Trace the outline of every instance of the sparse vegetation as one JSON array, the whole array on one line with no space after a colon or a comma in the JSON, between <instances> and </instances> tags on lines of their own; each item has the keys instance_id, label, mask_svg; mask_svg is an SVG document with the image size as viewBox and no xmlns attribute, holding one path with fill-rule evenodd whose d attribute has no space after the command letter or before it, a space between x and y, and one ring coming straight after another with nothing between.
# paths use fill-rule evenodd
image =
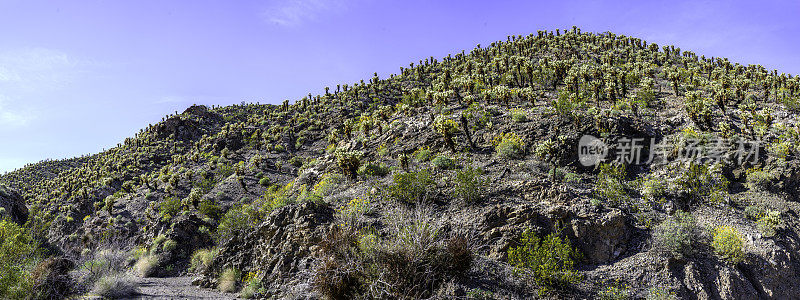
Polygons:
<instances>
[{"instance_id":1,"label":"sparse vegetation","mask_svg":"<svg viewBox=\"0 0 800 300\"><path fill-rule=\"evenodd\" d=\"M700 242L699 237L699 230L693 217L687 213L679 212L672 217L664 221L656 227L653 233L653 247L659 251L675 257L682 258L691 255L696 244Z\"/></svg>"}]
</instances>

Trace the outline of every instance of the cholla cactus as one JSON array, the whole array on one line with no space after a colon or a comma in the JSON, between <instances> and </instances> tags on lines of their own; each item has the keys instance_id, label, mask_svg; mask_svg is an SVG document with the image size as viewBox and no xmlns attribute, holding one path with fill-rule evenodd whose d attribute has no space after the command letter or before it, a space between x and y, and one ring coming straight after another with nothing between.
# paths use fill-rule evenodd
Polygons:
<instances>
[{"instance_id":1,"label":"cholla cactus","mask_svg":"<svg viewBox=\"0 0 800 300\"><path fill-rule=\"evenodd\" d=\"M456 152L455 145L453 140L453 136L458 130L458 124L453 120L449 118L440 115L435 118L433 124L434 128L443 138L446 144L451 151Z\"/></svg>"}]
</instances>

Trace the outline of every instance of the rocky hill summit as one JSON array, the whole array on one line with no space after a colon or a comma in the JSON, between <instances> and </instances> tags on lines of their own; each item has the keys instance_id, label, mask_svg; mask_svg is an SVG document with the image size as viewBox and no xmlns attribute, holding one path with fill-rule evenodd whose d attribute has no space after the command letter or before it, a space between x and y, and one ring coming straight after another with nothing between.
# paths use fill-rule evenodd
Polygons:
<instances>
[{"instance_id":1,"label":"rocky hill summit","mask_svg":"<svg viewBox=\"0 0 800 300\"><path fill-rule=\"evenodd\" d=\"M135 277L194 276L193 284L248 298L305 299L532 299L800 299L800 241L798 225L800 175L799 78L755 65L744 65L612 33L587 33L574 28L517 36L439 59L432 57L400 68L396 75L323 89L325 93L277 105L247 104L220 107L192 106L182 113L169 115L113 148L91 156L33 164L1 176L2 238L2 298L56 298L83 294L122 298L136 293Z\"/></svg>"}]
</instances>

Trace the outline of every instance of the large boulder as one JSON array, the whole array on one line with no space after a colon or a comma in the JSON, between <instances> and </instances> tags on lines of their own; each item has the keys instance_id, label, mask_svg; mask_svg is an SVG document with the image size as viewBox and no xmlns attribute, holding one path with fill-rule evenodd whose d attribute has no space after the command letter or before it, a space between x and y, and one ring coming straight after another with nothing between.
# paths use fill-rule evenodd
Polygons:
<instances>
[{"instance_id":1,"label":"large boulder","mask_svg":"<svg viewBox=\"0 0 800 300\"><path fill-rule=\"evenodd\" d=\"M0 217L8 219L18 224L22 225L28 220L28 210L22 197L18 192L0 184Z\"/></svg>"}]
</instances>

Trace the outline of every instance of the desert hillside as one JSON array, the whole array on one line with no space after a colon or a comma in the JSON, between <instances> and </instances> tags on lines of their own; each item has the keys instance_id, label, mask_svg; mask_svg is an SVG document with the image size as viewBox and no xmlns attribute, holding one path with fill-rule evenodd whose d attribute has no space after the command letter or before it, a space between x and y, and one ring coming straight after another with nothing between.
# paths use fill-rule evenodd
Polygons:
<instances>
[{"instance_id":1,"label":"desert hillside","mask_svg":"<svg viewBox=\"0 0 800 300\"><path fill-rule=\"evenodd\" d=\"M800 177L798 110L800 106L800 78L756 65L745 65L612 33L588 33L572 28L512 37L442 58L430 58L401 67L394 76L323 88L325 92L277 105L247 103L224 107L191 106L182 113L169 115L105 152L75 159L42 161L1 176L2 239L0 294L4 298L58 298L72 295L135 296L141 278L193 277L192 284L241 298L312 299L590 299L800 299L800 230L798 225Z\"/></svg>"}]
</instances>

